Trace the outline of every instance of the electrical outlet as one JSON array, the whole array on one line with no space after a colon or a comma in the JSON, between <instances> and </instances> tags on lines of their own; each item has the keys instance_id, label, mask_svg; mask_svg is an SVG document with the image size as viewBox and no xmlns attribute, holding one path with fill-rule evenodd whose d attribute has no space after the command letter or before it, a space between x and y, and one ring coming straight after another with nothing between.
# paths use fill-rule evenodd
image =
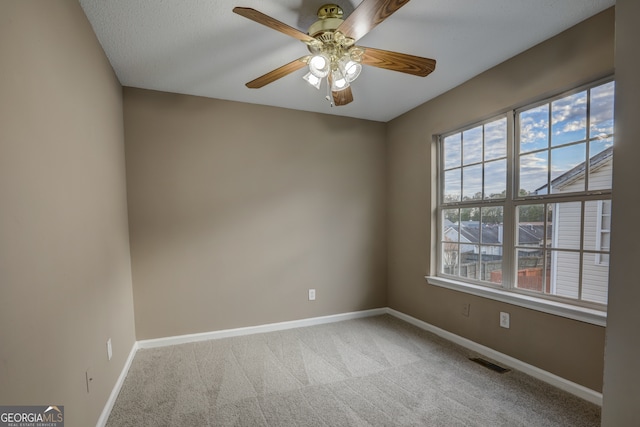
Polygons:
<instances>
[{"instance_id":1,"label":"electrical outlet","mask_svg":"<svg viewBox=\"0 0 640 427\"><path fill-rule=\"evenodd\" d=\"M510 314L505 312L500 312L500 326L504 328L510 328Z\"/></svg>"},{"instance_id":2,"label":"electrical outlet","mask_svg":"<svg viewBox=\"0 0 640 427\"><path fill-rule=\"evenodd\" d=\"M111 339L110 337L107 341L107 352L108 360L110 361L112 358L112 346Z\"/></svg>"},{"instance_id":3,"label":"electrical outlet","mask_svg":"<svg viewBox=\"0 0 640 427\"><path fill-rule=\"evenodd\" d=\"M309 289L308 292L308 297L309 301L314 301L316 298L316 293L315 289Z\"/></svg>"},{"instance_id":4,"label":"electrical outlet","mask_svg":"<svg viewBox=\"0 0 640 427\"><path fill-rule=\"evenodd\" d=\"M462 315L466 317L469 317L470 313L470 303L464 303L462 309Z\"/></svg>"}]
</instances>

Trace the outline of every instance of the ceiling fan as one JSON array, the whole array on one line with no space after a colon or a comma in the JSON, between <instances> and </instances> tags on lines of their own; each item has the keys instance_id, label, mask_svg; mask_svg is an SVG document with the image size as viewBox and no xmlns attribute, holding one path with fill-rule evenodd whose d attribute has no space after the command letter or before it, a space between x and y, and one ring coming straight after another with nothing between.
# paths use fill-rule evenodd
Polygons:
<instances>
[{"instance_id":1,"label":"ceiling fan","mask_svg":"<svg viewBox=\"0 0 640 427\"><path fill-rule=\"evenodd\" d=\"M363 65L376 67L423 77L434 71L436 60L400 53L355 45L355 42L361 38L408 2L410 0L363 0L347 18L343 20L343 11L337 4L324 4L318 11L318 20L311 25L307 33L302 32L252 8L234 7L233 12L306 43L310 53L246 83L247 88L260 88L308 65L308 72L303 78L318 90L325 79L327 88L327 99L332 106L346 105L354 100L350 85L359 75Z\"/></svg>"}]
</instances>

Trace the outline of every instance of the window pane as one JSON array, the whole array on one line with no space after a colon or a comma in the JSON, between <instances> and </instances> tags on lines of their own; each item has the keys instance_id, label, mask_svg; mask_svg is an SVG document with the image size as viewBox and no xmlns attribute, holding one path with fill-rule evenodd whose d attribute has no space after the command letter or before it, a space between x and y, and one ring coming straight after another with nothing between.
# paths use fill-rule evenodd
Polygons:
<instances>
[{"instance_id":1,"label":"window pane","mask_svg":"<svg viewBox=\"0 0 640 427\"><path fill-rule=\"evenodd\" d=\"M458 209L447 209L442 211L442 226L441 235L443 241L447 241L458 242L458 233L459 211Z\"/></svg>"},{"instance_id":2,"label":"window pane","mask_svg":"<svg viewBox=\"0 0 640 427\"><path fill-rule=\"evenodd\" d=\"M466 242L475 243L480 243L480 225L479 221L475 220L469 220L461 222L461 239Z\"/></svg>"},{"instance_id":3,"label":"window pane","mask_svg":"<svg viewBox=\"0 0 640 427\"><path fill-rule=\"evenodd\" d=\"M444 173L444 186L443 203L460 201L461 187L461 169L453 169Z\"/></svg>"},{"instance_id":4,"label":"window pane","mask_svg":"<svg viewBox=\"0 0 640 427\"><path fill-rule=\"evenodd\" d=\"M590 138L605 138L613 133L614 129L614 96L615 82L610 82L603 85L591 89L590 107Z\"/></svg>"},{"instance_id":5,"label":"window pane","mask_svg":"<svg viewBox=\"0 0 640 427\"><path fill-rule=\"evenodd\" d=\"M472 163L476 163L482 161L483 138L482 131L482 127L476 127L463 132L463 165L467 165Z\"/></svg>"},{"instance_id":6,"label":"window pane","mask_svg":"<svg viewBox=\"0 0 640 427\"><path fill-rule=\"evenodd\" d=\"M463 179L462 200L477 200L482 199L482 164L478 165L463 168Z\"/></svg>"},{"instance_id":7,"label":"window pane","mask_svg":"<svg viewBox=\"0 0 640 427\"><path fill-rule=\"evenodd\" d=\"M485 148L485 160L491 160L507 156L506 155L507 139L507 122L506 118L487 123L484 128Z\"/></svg>"},{"instance_id":8,"label":"window pane","mask_svg":"<svg viewBox=\"0 0 640 427\"><path fill-rule=\"evenodd\" d=\"M609 139L595 140L590 142L590 153L591 157L589 173L589 190L612 189L613 149L613 138L607 138Z\"/></svg>"},{"instance_id":9,"label":"window pane","mask_svg":"<svg viewBox=\"0 0 640 427\"><path fill-rule=\"evenodd\" d=\"M551 284L551 293L560 296L578 299L579 294L580 254L576 252L552 251L551 254L550 278Z\"/></svg>"},{"instance_id":10,"label":"window pane","mask_svg":"<svg viewBox=\"0 0 640 427\"><path fill-rule=\"evenodd\" d=\"M582 214L581 210L582 206L582 202L565 202L561 203L550 204L551 219L549 221L549 227L550 235L548 238L550 241L550 246L554 248L565 249L580 249L581 231Z\"/></svg>"},{"instance_id":11,"label":"window pane","mask_svg":"<svg viewBox=\"0 0 640 427\"><path fill-rule=\"evenodd\" d=\"M517 251L517 269L516 286L517 288L540 292L544 291L546 283L544 275L544 263L543 252L534 250L522 249Z\"/></svg>"},{"instance_id":12,"label":"window pane","mask_svg":"<svg viewBox=\"0 0 640 427\"><path fill-rule=\"evenodd\" d=\"M605 304L607 303L608 295L608 277L609 273L608 258L606 258L606 263L601 262L597 264L596 257L600 254L586 253L583 256L583 277L582 300Z\"/></svg>"},{"instance_id":13,"label":"window pane","mask_svg":"<svg viewBox=\"0 0 640 427\"><path fill-rule=\"evenodd\" d=\"M584 237L584 249L589 250L598 250L598 243L600 230L599 229L599 225L601 214L600 215L601 208L600 206L602 201L585 201L585 222L583 239Z\"/></svg>"},{"instance_id":14,"label":"window pane","mask_svg":"<svg viewBox=\"0 0 640 427\"><path fill-rule=\"evenodd\" d=\"M516 245L539 249L544 246L545 238L545 227L544 223L545 213L545 204L536 204L534 205L526 205L518 206L516 212L516 225L517 229L516 238Z\"/></svg>"},{"instance_id":15,"label":"window pane","mask_svg":"<svg viewBox=\"0 0 640 427\"><path fill-rule=\"evenodd\" d=\"M449 242L445 242L442 246L442 272L446 274L458 275L459 248L458 244Z\"/></svg>"},{"instance_id":16,"label":"window pane","mask_svg":"<svg viewBox=\"0 0 640 427\"><path fill-rule=\"evenodd\" d=\"M583 143L551 150L551 165L552 193L565 193L585 190L584 169L586 157L586 144Z\"/></svg>"},{"instance_id":17,"label":"window pane","mask_svg":"<svg viewBox=\"0 0 640 427\"><path fill-rule=\"evenodd\" d=\"M445 169L448 169L461 166L461 135L462 134L459 133L446 137L443 142L443 149L444 163Z\"/></svg>"},{"instance_id":18,"label":"window pane","mask_svg":"<svg viewBox=\"0 0 640 427\"><path fill-rule=\"evenodd\" d=\"M532 151L548 147L549 115L549 105L546 104L520 113L519 117L520 127L520 145L519 149L521 153Z\"/></svg>"},{"instance_id":19,"label":"window pane","mask_svg":"<svg viewBox=\"0 0 640 427\"><path fill-rule=\"evenodd\" d=\"M481 266L482 270L481 275L481 280L488 281L494 283L502 283L503 236L503 220L504 208L501 206L485 207L481 208Z\"/></svg>"},{"instance_id":20,"label":"window pane","mask_svg":"<svg viewBox=\"0 0 640 427\"><path fill-rule=\"evenodd\" d=\"M481 246L482 258L482 280L497 284L503 283L503 274L502 251L502 246Z\"/></svg>"},{"instance_id":21,"label":"window pane","mask_svg":"<svg viewBox=\"0 0 640 427\"><path fill-rule=\"evenodd\" d=\"M461 210L461 217L460 228L461 242L475 243L479 243L479 230L480 208L465 208Z\"/></svg>"},{"instance_id":22,"label":"window pane","mask_svg":"<svg viewBox=\"0 0 640 427\"><path fill-rule=\"evenodd\" d=\"M460 221L462 222L475 221L479 221L479 215L480 213L479 208L475 207L473 208L464 208L460 210Z\"/></svg>"},{"instance_id":23,"label":"window pane","mask_svg":"<svg viewBox=\"0 0 640 427\"><path fill-rule=\"evenodd\" d=\"M585 91L557 100L552 103L552 147L586 139L586 117L587 93Z\"/></svg>"},{"instance_id":24,"label":"window pane","mask_svg":"<svg viewBox=\"0 0 640 427\"><path fill-rule=\"evenodd\" d=\"M506 159L494 161L485 163L485 179L484 198L488 199L505 198L506 194L506 183L507 179L506 174Z\"/></svg>"},{"instance_id":25,"label":"window pane","mask_svg":"<svg viewBox=\"0 0 640 427\"><path fill-rule=\"evenodd\" d=\"M498 226L502 229L503 219L503 214L504 208L501 206L497 206L493 207L485 207L481 208L481 219L483 227L498 227ZM502 243L502 230L501 230L499 234L500 238L492 241L486 240L485 243Z\"/></svg>"},{"instance_id":26,"label":"window pane","mask_svg":"<svg viewBox=\"0 0 640 427\"><path fill-rule=\"evenodd\" d=\"M480 279L480 262L479 245L460 245L460 260L459 273L460 277L463 277L471 279Z\"/></svg>"},{"instance_id":27,"label":"window pane","mask_svg":"<svg viewBox=\"0 0 640 427\"><path fill-rule=\"evenodd\" d=\"M603 250L609 251L610 249L610 232L602 232L601 235L601 244L600 249ZM608 261L602 261L603 263L607 263L608 265ZM607 254L603 254L607 256L609 255Z\"/></svg>"},{"instance_id":28,"label":"window pane","mask_svg":"<svg viewBox=\"0 0 640 427\"><path fill-rule=\"evenodd\" d=\"M520 186L520 194L528 195L539 194L547 194L548 166L548 151L538 153L520 156L519 173L519 177L518 181Z\"/></svg>"},{"instance_id":29,"label":"window pane","mask_svg":"<svg viewBox=\"0 0 640 427\"><path fill-rule=\"evenodd\" d=\"M595 201L587 201L585 204L584 249L588 250L603 251L609 251L610 245L611 209L611 200L597 200Z\"/></svg>"},{"instance_id":30,"label":"window pane","mask_svg":"<svg viewBox=\"0 0 640 427\"><path fill-rule=\"evenodd\" d=\"M613 138L605 138L603 139L598 139L590 141L590 155L592 158L606 150L612 151L613 145Z\"/></svg>"},{"instance_id":31,"label":"window pane","mask_svg":"<svg viewBox=\"0 0 640 427\"><path fill-rule=\"evenodd\" d=\"M601 208L601 231L611 231L611 200L603 200Z\"/></svg>"}]
</instances>

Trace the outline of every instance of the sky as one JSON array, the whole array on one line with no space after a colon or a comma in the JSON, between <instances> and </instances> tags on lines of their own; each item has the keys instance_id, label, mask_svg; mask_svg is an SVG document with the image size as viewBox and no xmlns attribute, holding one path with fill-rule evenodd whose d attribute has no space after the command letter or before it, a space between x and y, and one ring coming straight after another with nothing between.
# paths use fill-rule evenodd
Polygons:
<instances>
[{"instance_id":1,"label":"sky","mask_svg":"<svg viewBox=\"0 0 640 427\"><path fill-rule=\"evenodd\" d=\"M559 98L547 103L519 112L516 122L516 134L520 136L517 148L519 152L518 160L520 188L532 193L547 184L549 168L552 180L585 161L589 150L590 157L613 145L613 118L614 82L609 82L593 88ZM483 191L482 170L483 160L485 173L484 188L485 199L492 194L499 194L506 189L506 161L507 133L506 116L494 121L445 137L443 146L444 154L445 177L444 194L459 200L461 190L463 199L471 198Z\"/></svg>"}]
</instances>

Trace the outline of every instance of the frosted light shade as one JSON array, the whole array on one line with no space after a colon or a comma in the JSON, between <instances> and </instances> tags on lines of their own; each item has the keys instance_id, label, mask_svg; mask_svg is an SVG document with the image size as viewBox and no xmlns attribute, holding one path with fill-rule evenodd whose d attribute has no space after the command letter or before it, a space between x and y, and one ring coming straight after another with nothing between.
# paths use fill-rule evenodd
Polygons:
<instances>
[{"instance_id":1,"label":"frosted light shade","mask_svg":"<svg viewBox=\"0 0 640 427\"><path fill-rule=\"evenodd\" d=\"M346 89L349 85L347 78L338 70L333 70L331 77L331 91L340 91Z\"/></svg>"},{"instance_id":2,"label":"frosted light shade","mask_svg":"<svg viewBox=\"0 0 640 427\"><path fill-rule=\"evenodd\" d=\"M309 72L302 78L305 80L311 85L315 87L316 89L320 89L320 87L322 79L318 77L317 77L310 72Z\"/></svg>"},{"instance_id":3,"label":"frosted light shade","mask_svg":"<svg viewBox=\"0 0 640 427\"><path fill-rule=\"evenodd\" d=\"M362 69L362 65L357 62L348 59L344 65L344 74L346 78L349 82L353 82L359 75Z\"/></svg>"}]
</instances>

